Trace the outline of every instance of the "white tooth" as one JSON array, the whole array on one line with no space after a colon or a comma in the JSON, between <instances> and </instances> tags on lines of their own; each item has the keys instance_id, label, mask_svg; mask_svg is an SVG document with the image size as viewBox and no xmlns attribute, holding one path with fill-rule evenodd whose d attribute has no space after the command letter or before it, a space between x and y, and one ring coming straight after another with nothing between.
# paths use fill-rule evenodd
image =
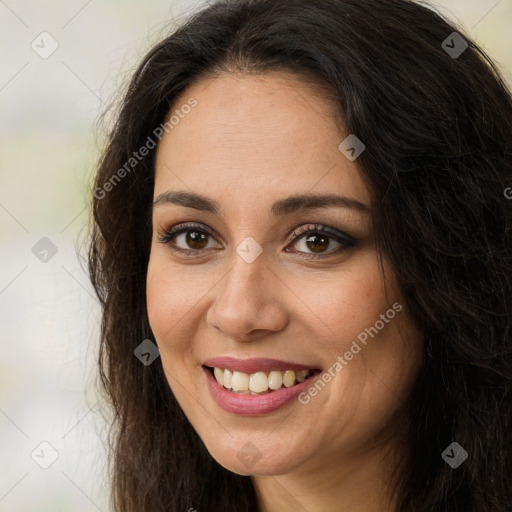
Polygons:
<instances>
[{"instance_id":1,"label":"white tooth","mask_svg":"<svg viewBox=\"0 0 512 512\"><path fill-rule=\"evenodd\" d=\"M283 376L283 383L285 387L290 387L294 385L295 381L295 372L293 371L288 370L287 372L286 370Z\"/></svg>"},{"instance_id":2,"label":"white tooth","mask_svg":"<svg viewBox=\"0 0 512 512\"><path fill-rule=\"evenodd\" d=\"M231 387L232 381L232 372L229 370L225 369L224 371L223 378L223 386L228 389L232 388Z\"/></svg>"},{"instance_id":3,"label":"white tooth","mask_svg":"<svg viewBox=\"0 0 512 512\"><path fill-rule=\"evenodd\" d=\"M215 367L214 370L214 375L219 385L223 386L224 380L224 372L222 369Z\"/></svg>"},{"instance_id":4,"label":"white tooth","mask_svg":"<svg viewBox=\"0 0 512 512\"><path fill-rule=\"evenodd\" d=\"M249 388L249 376L245 373L234 371L232 375L231 388L236 391L247 391Z\"/></svg>"},{"instance_id":5,"label":"white tooth","mask_svg":"<svg viewBox=\"0 0 512 512\"><path fill-rule=\"evenodd\" d=\"M263 372L256 372L258 373L251 374L249 380L249 390L256 392L262 392L267 391L268 387L268 380L267 375Z\"/></svg>"},{"instance_id":6,"label":"white tooth","mask_svg":"<svg viewBox=\"0 0 512 512\"><path fill-rule=\"evenodd\" d=\"M301 370L296 373L296 378L298 382L302 382L306 380L306 378L309 374L309 370Z\"/></svg>"},{"instance_id":7,"label":"white tooth","mask_svg":"<svg viewBox=\"0 0 512 512\"><path fill-rule=\"evenodd\" d=\"M277 390L277 389L281 388L283 381L283 376L282 372L278 371L271 371L268 376L268 387L273 390Z\"/></svg>"}]
</instances>

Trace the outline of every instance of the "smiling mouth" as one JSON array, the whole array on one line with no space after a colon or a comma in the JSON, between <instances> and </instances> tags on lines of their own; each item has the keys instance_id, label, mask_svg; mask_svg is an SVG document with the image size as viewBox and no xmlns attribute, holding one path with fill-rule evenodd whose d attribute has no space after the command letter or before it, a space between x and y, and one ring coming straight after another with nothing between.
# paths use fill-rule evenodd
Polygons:
<instances>
[{"instance_id":1,"label":"smiling mouth","mask_svg":"<svg viewBox=\"0 0 512 512\"><path fill-rule=\"evenodd\" d=\"M296 372L292 370L263 372L264 371L248 374L243 372L233 371L223 368L204 366L214 377L219 385L228 391L236 394L257 395L263 395L271 393L285 387L287 388L292 387L307 380L322 371L318 369L300 370Z\"/></svg>"}]
</instances>

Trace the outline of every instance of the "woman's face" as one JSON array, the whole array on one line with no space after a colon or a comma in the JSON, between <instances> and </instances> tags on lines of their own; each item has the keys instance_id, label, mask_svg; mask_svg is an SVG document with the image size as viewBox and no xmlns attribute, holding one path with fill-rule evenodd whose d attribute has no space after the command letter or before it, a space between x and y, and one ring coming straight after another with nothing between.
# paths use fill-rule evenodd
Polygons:
<instances>
[{"instance_id":1,"label":"woman's face","mask_svg":"<svg viewBox=\"0 0 512 512\"><path fill-rule=\"evenodd\" d=\"M175 116L157 150L153 214L153 236L147 276L147 304L149 318L169 385L181 407L213 457L225 468L240 474L276 475L299 470L322 470L384 446L394 432L399 409L410 391L421 363L421 337L409 319L391 270L386 267L387 286L385 290L371 234L370 195L354 163L338 147L348 134L340 134L332 114L333 105L291 75L274 73L255 76L227 74L195 83L178 98L172 109ZM237 394L216 382L214 371L225 385L243 392ZM165 237L166 230L186 228L183 232ZM315 370L306 381L300 370ZM326 196L338 196L338 200L325 201Z\"/></svg>"}]
</instances>

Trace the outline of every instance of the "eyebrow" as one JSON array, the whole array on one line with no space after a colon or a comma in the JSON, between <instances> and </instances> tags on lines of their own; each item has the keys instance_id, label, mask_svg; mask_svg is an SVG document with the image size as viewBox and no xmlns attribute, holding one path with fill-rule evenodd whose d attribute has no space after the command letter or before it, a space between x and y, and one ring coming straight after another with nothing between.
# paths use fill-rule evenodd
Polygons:
<instances>
[{"instance_id":1,"label":"eyebrow","mask_svg":"<svg viewBox=\"0 0 512 512\"><path fill-rule=\"evenodd\" d=\"M316 194L302 194L292 196L276 201L271 208L271 214L277 217L289 215L293 213L322 208L336 207L341 208L350 208L366 214L371 213L371 208L355 199L333 194L320 195ZM212 213L217 216L220 216L220 210L218 204L213 200L205 196L196 193L183 191L169 191L159 195L153 203L152 208L165 204L169 204L178 205Z\"/></svg>"}]
</instances>

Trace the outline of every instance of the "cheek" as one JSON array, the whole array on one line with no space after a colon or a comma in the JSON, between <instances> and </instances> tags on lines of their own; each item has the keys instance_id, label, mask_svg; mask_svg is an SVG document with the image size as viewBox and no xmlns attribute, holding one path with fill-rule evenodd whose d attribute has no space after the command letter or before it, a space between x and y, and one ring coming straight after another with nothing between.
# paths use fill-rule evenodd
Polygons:
<instances>
[{"instance_id":1,"label":"cheek","mask_svg":"<svg viewBox=\"0 0 512 512\"><path fill-rule=\"evenodd\" d=\"M172 296L169 292L169 284L159 270L159 267L154 258L150 258L146 281L146 298L148 318L152 330L157 339L165 330L170 328L170 319L175 317L177 312L175 309L176 303L172 300Z\"/></svg>"},{"instance_id":2,"label":"cheek","mask_svg":"<svg viewBox=\"0 0 512 512\"><path fill-rule=\"evenodd\" d=\"M146 295L148 319L157 344L161 346L165 351L172 351L184 349L188 339L192 339L187 331L194 325L192 317L197 308L193 308L204 293L204 283L202 290L196 289L193 282L187 279L185 275L170 267L167 261L163 258L157 256L150 258L146 282Z\"/></svg>"},{"instance_id":3,"label":"cheek","mask_svg":"<svg viewBox=\"0 0 512 512\"><path fill-rule=\"evenodd\" d=\"M358 259L358 265L354 265L333 276L316 278L314 285L309 288L306 294L308 306L316 313L319 333L325 333L325 340L333 339L331 349L338 351L344 348L343 342L349 342L367 327L374 325L379 316L387 311L395 300L395 294L389 289L387 299L375 254L365 254Z\"/></svg>"},{"instance_id":4,"label":"cheek","mask_svg":"<svg viewBox=\"0 0 512 512\"><path fill-rule=\"evenodd\" d=\"M406 390L418 369L421 357L420 335L409 321L399 292L389 269L385 267L387 279L385 290L376 255L366 254L354 266L338 274L335 279L316 280L314 293L308 294L308 304L316 314L312 330L326 335L322 339L322 347L326 352L332 372L331 394L326 393L321 400L332 401L329 405L338 415L341 408L346 414L350 411L362 421L371 423L380 414L385 416L394 406L395 397L388 391L393 388L398 396ZM341 355L343 361L334 368L334 365Z\"/></svg>"}]
</instances>

